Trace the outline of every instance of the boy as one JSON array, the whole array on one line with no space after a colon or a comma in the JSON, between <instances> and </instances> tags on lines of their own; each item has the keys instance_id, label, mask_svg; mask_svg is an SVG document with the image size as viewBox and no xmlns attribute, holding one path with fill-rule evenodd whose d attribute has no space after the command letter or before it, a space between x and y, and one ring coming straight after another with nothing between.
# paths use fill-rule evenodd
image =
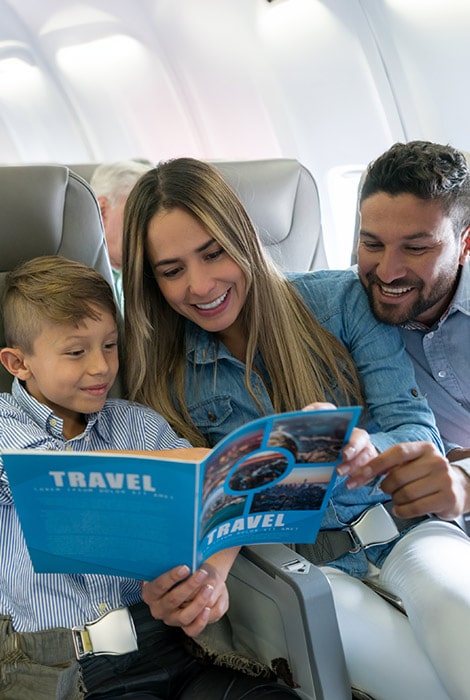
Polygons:
<instances>
[{"instance_id":1,"label":"boy","mask_svg":"<svg viewBox=\"0 0 470 700\"><path fill-rule=\"evenodd\" d=\"M3 700L100 700L115 698L207 698L298 697L275 683L268 683L211 667L202 667L184 650L182 629L194 636L209 622L218 619L228 607L224 581L237 550L225 550L189 578L185 565L163 575L181 585L161 597L161 620L153 619L141 596L142 582L113 576L36 574L32 567L13 504L6 474L0 463L0 695ZM112 289L100 274L87 266L54 255L32 259L7 275L3 303L4 326L7 346L0 350L0 361L14 377L11 394L0 394L0 448L30 448L62 450L153 450L188 446L159 414L136 403L106 398L118 372L118 333ZM95 628L101 630L101 639L93 653L76 660L71 628L102 618Z\"/></svg>"}]
</instances>

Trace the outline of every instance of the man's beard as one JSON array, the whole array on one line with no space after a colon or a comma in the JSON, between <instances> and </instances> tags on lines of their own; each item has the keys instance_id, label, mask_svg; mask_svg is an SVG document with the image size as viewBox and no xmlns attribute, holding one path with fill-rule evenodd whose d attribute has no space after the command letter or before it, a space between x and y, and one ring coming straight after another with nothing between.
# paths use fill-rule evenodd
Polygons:
<instances>
[{"instance_id":1,"label":"man's beard","mask_svg":"<svg viewBox=\"0 0 470 700\"><path fill-rule=\"evenodd\" d=\"M413 301L409 302L389 304L381 300L379 301L374 294L374 290L377 286L381 286L380 280L371 272L366 276L367 284L365 288L373 314L380 321L389 325L401 325L407 322L415 320L429 309L436 305L447 296L452 289L448 279L441 279L432 288L428 296L423 295L424 282L420 280L411 284L405 280L400 280L400 283L383 285L389 288L401 288L412 287L419 293Z\"/></svg>"}]
</instances>

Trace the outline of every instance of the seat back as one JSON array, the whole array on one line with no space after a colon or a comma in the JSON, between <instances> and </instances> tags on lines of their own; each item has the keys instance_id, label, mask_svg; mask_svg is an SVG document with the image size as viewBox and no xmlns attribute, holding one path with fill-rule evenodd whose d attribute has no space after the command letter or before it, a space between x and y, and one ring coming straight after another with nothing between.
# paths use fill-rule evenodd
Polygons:
<instances>
[{"instance_id":1,"label":"seat back","mask_svg":"<svg viewBox=\"0 0 470 700\"><path fill-rule=\"evenodd\" d=\"M85 263L98 270L113 286L113 281L98 204L94 195L87 183L65 166L57 165L16 165L0 167L0 294L2 293L6 273L22 262L40 255L59 255ZM0 391L11 390L12 376L0 365ZM5 345L2 315L0 313L0 347Z\"/></svg>"},{"instance_id":2,"label":"seat back","mask_svg":"<svg viewBox=\"0 0 470 700\"><path fill-rule=\"evenodd\" d=\"M311 173L298 160L281 158L249 161L213 161L212 163L237 193L256 227L262 242L272 258L282 270L296 272L328 268L327 260L323 242L318 189ZM98 163L70 164L69 168L83 177L89 182Z\"/></svg>"},{"instance_id":3,"label":"seat back","mask_svg":"<svg viewBox=\"0 0 470 700\"><path fill-rule=\"evenodd\" d=\"M213 162L224 178L237 193L256 227L263 244L276 264L284 271L300 272L316 269L324 269L328 267L322 234L319 195L315 180L309 171L295 159L267 159L265 160Z\"/></svg>"}]
</instances>

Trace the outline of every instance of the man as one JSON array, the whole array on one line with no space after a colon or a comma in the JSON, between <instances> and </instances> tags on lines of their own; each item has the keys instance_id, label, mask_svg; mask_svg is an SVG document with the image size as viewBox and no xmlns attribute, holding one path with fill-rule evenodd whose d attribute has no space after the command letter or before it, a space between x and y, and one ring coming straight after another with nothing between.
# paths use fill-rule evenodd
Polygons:
<instances>
[{"instance_id":1,"label":"man","mask_svg":"<svg viewBox=\"0 0 470 700\"><path fill-rule=\"evenodd\" d=\"M368 477L388 473L381 487L392 495L399 515L406 517L432 511L448 520L470 510L470 373L469 368L470 320L470 175L464 155L451 147L423 141L416 141L405 144L398 143L369 165L360 195L361 225L358 248L358 271L375 316L384 323L397 326L415 366L416 378L433 411L446 448L447 460L443 460L429 444L421 443L398 445L369 464ZM351 477L351 485L362 483L364 475Z\"/></svg>"},{"instance_id":2,"label":"man","mask_svg":"<svg viewBox=\"0 0 470 700\"><path fill-rule=\"evenodd\" d=\"M122 312L124 308L124 303L122 287L122 242L124 209L127 198L132 188L139 178L154 165L148 160L124 160L102 164L96 168L90 181L90 186L94 191L99 203L110 260L114 279L116 294Z\"/></svg>"}]
</instances>

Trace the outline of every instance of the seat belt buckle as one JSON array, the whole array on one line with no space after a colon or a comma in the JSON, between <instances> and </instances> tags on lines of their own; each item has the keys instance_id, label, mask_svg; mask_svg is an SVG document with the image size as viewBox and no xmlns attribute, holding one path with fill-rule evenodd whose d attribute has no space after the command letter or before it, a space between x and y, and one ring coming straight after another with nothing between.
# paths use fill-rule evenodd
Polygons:
<instances>
[{"instance_id":1,"label":"seat belt buckle","mask_svg":"<svg viewBox=\"0 0 470 700\"><path fill-rule=\"evenodd\" d=\"M381 502L364 511L358 519L349 525L350 534L352 532L358 547L364 549L376 545L385 544L398 538L400 533L392 517L387 511Z\"/></svg>"},{"instance_id":2,"label":"seat belt buckle","mask_svg":"<svg viewBox=\"0 0 470 700\"><path fill-rule=\"evenodd\" d=\"M137 635L130 610L126 607L110 611L96 620L72 627L73 642L77 659L81 660L91 655L119 655L129 653L138 650Z\"/></svg>"}]
</instances>

